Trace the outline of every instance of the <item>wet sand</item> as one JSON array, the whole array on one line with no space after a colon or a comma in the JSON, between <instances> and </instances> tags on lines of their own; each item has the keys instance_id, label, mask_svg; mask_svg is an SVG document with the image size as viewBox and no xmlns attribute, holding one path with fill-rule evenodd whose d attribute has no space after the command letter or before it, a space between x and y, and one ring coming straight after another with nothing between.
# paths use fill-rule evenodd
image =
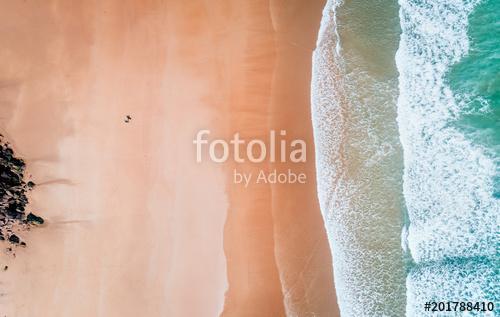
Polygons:
<instances>
[{"instance_id":1,"label":"wet sand","mask_svg":"<svg viewBox=\"0 0 500 317\"><path fill-rule=\"evenodd\" d=\"M0 129L27 163L37 187L30 195L30 208L46 219L47 225L21 234L28 247L16 249L16 257L1 253L0 261L10 269L0 273L0 311L7 316L220 316L308 316L337 316L329 249L316 199L311 125L309 117L309 90L311 55L321 14L322 1L254 1L124 1L44 2L2 2L0 37L0 97L2 110ZM210 129L212 134L227 139L237 130L248 138L266 135L270 129L285 129L296 138L307 140L308 162L297 168L308 173L307 185L258 185L245 189L233 184L230 178L234 164L196 163L193 139L199 129ZM285 164L259 166L244 163L243 169L288 168Z\"/></svg>"}]
</instances>

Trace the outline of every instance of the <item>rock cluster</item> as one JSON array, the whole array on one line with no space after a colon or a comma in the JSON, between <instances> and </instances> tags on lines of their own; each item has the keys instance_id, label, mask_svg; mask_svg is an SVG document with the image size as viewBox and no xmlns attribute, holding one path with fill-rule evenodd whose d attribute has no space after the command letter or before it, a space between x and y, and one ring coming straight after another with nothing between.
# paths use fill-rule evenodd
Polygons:
<instances>
[{"instance_id":1,"label":"rock cluster","mask_svg":"<svg viewBox=\"0 0 500 317\"><path fill-rule=\"evenodd\" d=\"M35 184L31 181L25 181L24 177L25 167L25 162L21 159L16 157L9 143L4 142L2 135L0 133L0 240L7 240L13 244L20 244L25 245L17 235L13 233L14 228L25 227L35 224L43 224L44 220L40 217L35 215L31 212L26 215L26 207L28 203L27 192L34 188Z\"/></svg>"}]
</instances>

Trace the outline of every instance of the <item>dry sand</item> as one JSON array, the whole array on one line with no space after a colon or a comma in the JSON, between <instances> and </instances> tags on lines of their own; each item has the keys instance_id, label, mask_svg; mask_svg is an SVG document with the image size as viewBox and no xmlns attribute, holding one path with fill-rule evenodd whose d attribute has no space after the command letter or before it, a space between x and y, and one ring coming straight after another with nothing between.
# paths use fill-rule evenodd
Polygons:
<instances>
[{"instance_id":1,"label":"dry sand","mask_svg":"<svg viewBox=\"0 0 500 317\"><path fill-rule=\"evenodd\" d=\"M20 234L29 247L16 249L16 257L0 253L0 265L8 265L10 270L0 273L0 313L9 317L167 316L172 317L223 316L337 316L329 249L317 202L309 105L310 65L323 1L117 1L26 1L1 1L0 20L0 129L28 164L28 171L39 186L31 193L31 209L48 221L44 227ZM233 164L196 163L192 140L199 129L210 128L213 134L228 139L236 131L248 138L268 135L270 129L285 129L294 137L308 141L308 163L292 167L307 173L307 185L256 185L246 189L231 182ZM242 164L241 169L287 169L287 164L265 165ZM133 118L125 124L126 114Z\"/></svg>"}]
</instances>

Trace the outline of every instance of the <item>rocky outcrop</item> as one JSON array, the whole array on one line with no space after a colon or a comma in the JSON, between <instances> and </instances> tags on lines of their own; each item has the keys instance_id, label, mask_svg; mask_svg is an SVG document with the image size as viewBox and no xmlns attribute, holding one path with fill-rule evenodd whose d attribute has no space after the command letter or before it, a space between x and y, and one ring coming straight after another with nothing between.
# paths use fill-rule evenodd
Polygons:
<instances>
[{"instance_id":1,"label":"rocky outcrop","mask_svg":"<svg viewBox=\"0 0 500 317\"><path fill-rule=\"evenodd\" d=\"M32 225L43 224L44 219L30 212L26 216L26 210L28 202L27 193L36 185L31 181L25 181L25 162L21 159L15 156L13 150L8 142L5 142L3 136L0 134L0 240L6 240L13 244L21 244L25 245L21 240L19 236L13 233L13 229L26 228Z\"/></svg>"}]
</instances>

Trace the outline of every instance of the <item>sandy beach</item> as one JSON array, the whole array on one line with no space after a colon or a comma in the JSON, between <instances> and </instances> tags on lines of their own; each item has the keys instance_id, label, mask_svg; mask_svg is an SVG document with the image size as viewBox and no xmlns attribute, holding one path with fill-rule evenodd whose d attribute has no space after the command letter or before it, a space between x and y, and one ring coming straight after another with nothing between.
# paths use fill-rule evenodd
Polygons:
<instances>
[{"instance_id":1,"label":"sandy beach","mask_svg":"<svg viewBox=\"0 0 500 317\"><path fill-rule=\"evenodd\" d=\"M0 98L1 102L0 131L11 143L17 155L27 161L27 172L38 186L31 192L29 208L46 219L45 225L19 234L28 246L15 248L15 254L0 253L0 266L8 265L8 270L0 272L0 312L7 317L167 316L172 317L221 316L338 316L329 246L317 200L310 105L311 56L315 43L324 1L173 1L90 1L71 2L59 1L2 1L0 13ZM209 129L213 138L229 139L237 131L245 138L266 138L271 130L287 130L287 139L303 138L307 144L307 163L235 163L217 164L207 160L197 164L193 139L200 129ZM246 188L232 181L234 168L244 171L292 169L307 174L307 184L254 184ZM3 250L8 242L0 242Z\"/></svg>"}]
</instances>

